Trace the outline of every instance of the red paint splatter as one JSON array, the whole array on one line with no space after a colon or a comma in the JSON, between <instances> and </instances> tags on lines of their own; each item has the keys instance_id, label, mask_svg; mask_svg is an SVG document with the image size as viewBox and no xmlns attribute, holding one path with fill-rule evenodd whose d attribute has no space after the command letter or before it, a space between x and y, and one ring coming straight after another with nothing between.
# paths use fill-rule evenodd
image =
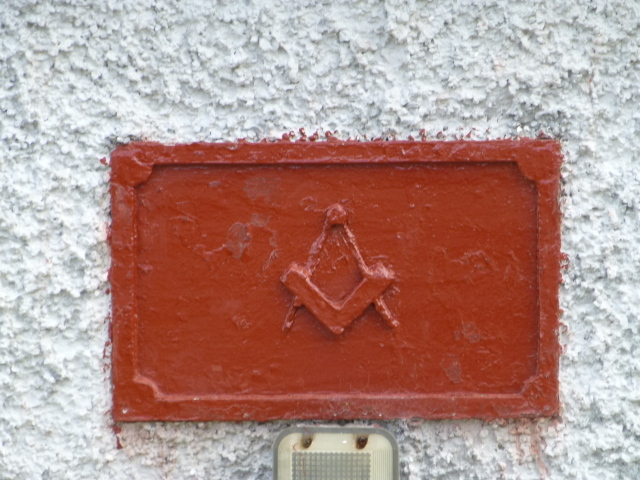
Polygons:
<instances>
[{"instance_id":1,"label":"red paint splatter","mask_svg":"<svg viewBox=\"0 0 640 480\"><path fill-rule=\"evenodd\" d=\"M112 427L116 440L116 448L119 450L123 448L119 438L119 434L121 433L122 429L120 426L114 424Z\"/></svg>"}]
</instances>

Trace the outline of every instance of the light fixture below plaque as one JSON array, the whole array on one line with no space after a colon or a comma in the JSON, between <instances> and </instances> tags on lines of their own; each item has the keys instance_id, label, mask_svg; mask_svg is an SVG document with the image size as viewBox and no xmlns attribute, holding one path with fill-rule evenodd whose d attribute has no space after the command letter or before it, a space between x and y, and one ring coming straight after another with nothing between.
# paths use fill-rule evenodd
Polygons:
<instances>
[{"instance_id":1,"label":"light fixture below plaque","mask_svg":"<svg viewBox=\"0 0 640 480\"><path fill-rule=\"evenodd\" d=\"M398 480L398 449L396 439L387 431L379 428L365 427L293 427L280 433L274 442L274 480Z\"/></svg>"}]
</instances>

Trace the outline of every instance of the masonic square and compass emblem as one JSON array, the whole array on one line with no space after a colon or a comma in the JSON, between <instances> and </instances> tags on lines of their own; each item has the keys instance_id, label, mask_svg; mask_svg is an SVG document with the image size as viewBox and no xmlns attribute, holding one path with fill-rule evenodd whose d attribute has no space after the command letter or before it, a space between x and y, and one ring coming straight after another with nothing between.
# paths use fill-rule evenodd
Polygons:
<instances>
[{"instance_id":1,"label":"masonic square and compass emblem","mask_svg":"<svg viewBox=\"0 0 640 480\"><path fill-rule=\"evenodd\" d=\"M394 280L394 272L379 261L372 266L366 264L357 245L355 236L349 227L347 211L339 204L333 204L326 211L325 223L322 232L311 248L307 264L302 266L294 262L287 269L281 279L282 283L296 296L285 320L283 330L288 331L294 322L297 309L304 306L327 328L335 335L340 335L371 303L390 328L400 325L385 303L382 295ZM341 237L343 248L336 251L335 255L350 255L361 280L341 299L332 298L313 281L314 271L321 260L321 256L332 231Z\"/></svg>"}]
</instances>

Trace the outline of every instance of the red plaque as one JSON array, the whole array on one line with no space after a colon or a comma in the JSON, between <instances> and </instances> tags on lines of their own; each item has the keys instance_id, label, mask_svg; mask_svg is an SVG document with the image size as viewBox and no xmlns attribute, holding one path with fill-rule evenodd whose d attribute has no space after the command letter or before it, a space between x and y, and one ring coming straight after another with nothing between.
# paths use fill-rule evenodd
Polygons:
<instances>
[{"instance_id":1,"label":"red plaque","mask_svg":"<svg viewBox=\"0 0 640 480\"><path fill-rule=\"evenodd\" d=\"M558 203L560 148L554 141L521 140L480 142L304 142L201 144L169 146L141 142L118 148L112 155L112 249L114 418L118 421L161 420L228 420L392 418L483 418L552 415L558 410L557 345L560 222Z\"/></svg>"}]
</instances>

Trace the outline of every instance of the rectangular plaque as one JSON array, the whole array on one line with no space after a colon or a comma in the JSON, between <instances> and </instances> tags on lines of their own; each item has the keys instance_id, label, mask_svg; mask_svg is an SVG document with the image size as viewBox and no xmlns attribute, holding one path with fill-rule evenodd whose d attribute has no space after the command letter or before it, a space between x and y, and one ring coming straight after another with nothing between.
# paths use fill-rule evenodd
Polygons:
<instances>
[{"instance_id":1,"label":"rectangular plaque","mask_svg":"<svg viewBox=\"0 0 640 480\"><path fill-rule=\"evenodd\" d=\"M400 418L484 418L555 415L558 410L558 295L560 250L559 171L561 160L559 143L553 141L509 140L478 142L302 142L197 144L169 146L139 142L119 147L112 155L112 254L114 418L118 421L163 420L226 420Z\"/></svg>"}]
</instances>

